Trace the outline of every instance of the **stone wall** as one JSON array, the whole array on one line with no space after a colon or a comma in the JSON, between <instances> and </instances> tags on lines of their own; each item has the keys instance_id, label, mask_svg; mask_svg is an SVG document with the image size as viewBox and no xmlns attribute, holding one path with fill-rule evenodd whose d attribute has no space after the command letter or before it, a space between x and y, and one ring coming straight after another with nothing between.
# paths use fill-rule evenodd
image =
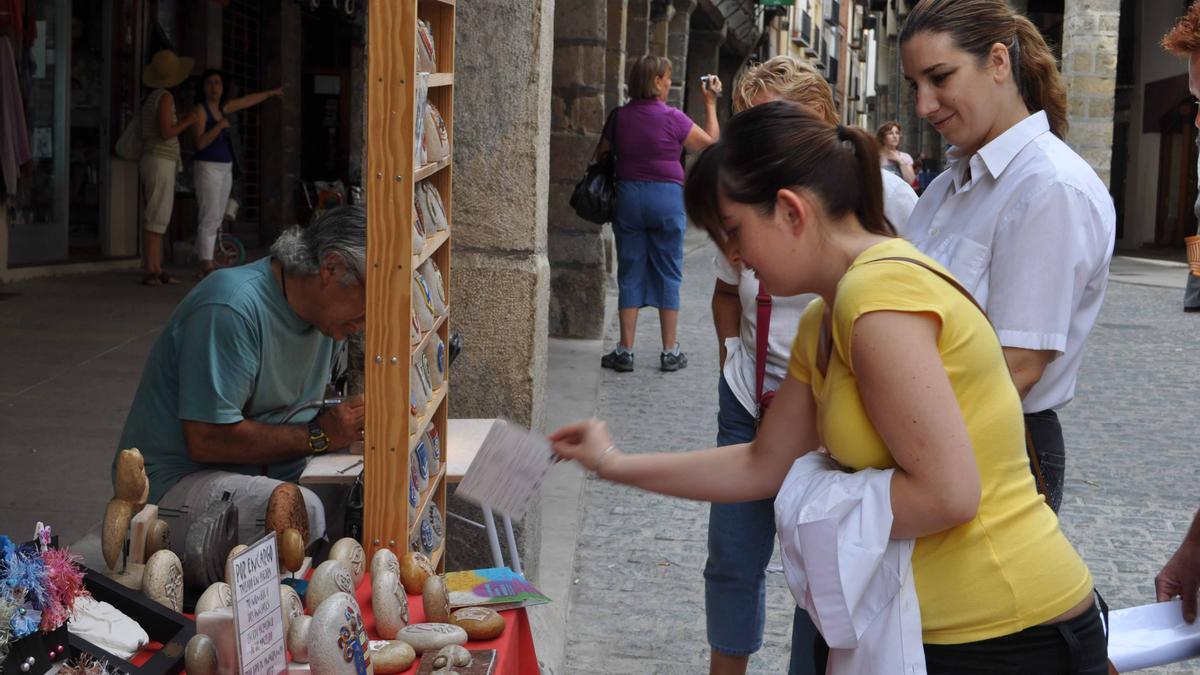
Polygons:
<instances>
[{"instance_id":1,"label":"stone wall","mask_svg":"<svg viewBox=\"0 0 1200 675\"><path fill-rule=\"evenodd\" d=\"M1108 186L1111 176L1114 101L1120 15L1120 0L1067 0L1065 7L1062 58L1062 70L1068 94L1068 112L1070 127L1067 143L1087 161Z\"/></svg>"},{"instance_id":2,"label":"stone wall","mask_svg":"<svg viewBox=\"0 0 1200 675\"><path fill-rule=\"evenodd\" d=\"M583 174L600 136L605 120L607 79L606 64L610 59L608 4L591 0L557 0L555 13L554 56L551 110L548 248L552 272L549 311L549 333L555 337L598 338L602 335L605 297L605 253L601 237L601 226L578 218L568 202L575 184Z\"/></svg>"}]
</instances>

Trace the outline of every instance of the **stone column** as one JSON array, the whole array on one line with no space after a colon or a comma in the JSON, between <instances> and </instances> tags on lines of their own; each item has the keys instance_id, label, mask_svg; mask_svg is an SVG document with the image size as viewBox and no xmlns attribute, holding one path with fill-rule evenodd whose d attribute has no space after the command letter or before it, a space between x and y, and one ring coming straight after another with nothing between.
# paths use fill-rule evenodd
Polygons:
<instances>
[{"instance_id":1,"label":"stone column","mask_svg":"<svg viewBox=\"0 0 1200 675\"><path fill-rule=\"evenodd\" d=\"M452 219L453 242L450 278L452 304L451 329L463 333L464 348L451 369L450 414L453 418L506 417L539 431L544 425L549 267L545 250L549 177L550 95L555 4L553 0L489 0L485 2L461 2L457 4ZM491 565L482 531L452 519L448 523L447 569L466 569ZM516 527L527 574L535 579L540 514L532 509ZM456 498L449 505L454 512L479 522L479 510Z\"/></svg>"},{"instance_id":2,"label":"stone column","mask_svg":"<svg viewBox=\"0 0 1200 675\"><path fill-rule=\"evenodd\" d=\"M628 0L627 13L626 33L627 47L626 52L628 60L649 53L650 0Z\"/></svg>"},{"instance_id":3,"label":"stone column","mask_svg":"<svg viewBox=\"0 0 1200 675\"><path fill-rule=\"evenodd\" d=\"M697 83L689 82L687 65L688 43L691 16L696 6L696 0L673 0L674 13L668 24L667 56L672 60L673 85L669 93L668 104L682 109L684 102L684 92L690 88L699 88Z\"/></svg>"},{"instance_id":4,"label":"stone column","mask_svg":"<svg viewBox=\"0 0 1200 675\"><path fill-rule=\"evenodd\" d=\"M275 150L262 153L260 180L261 195L259 232L262 244L271 244L284 228L296 222L294 199L300 174L301 111L298 105L268 105L261 108L261 147ZM300 67L301 57L302 10L299 4L286 0L278 0L279 11L264 11L262 60L263 64L262 82L279 82L294 100L298 100L302 87Z\"/></svg>"},{"instance_id":5,"label":"stone column","mask_svg":"<svg viewBox=\"0 0 1200 675\"><path fill-rule=\"evenodd\" d=\"M602 336L605 295L605 256L601 238L601 226L578 218L569 204L570 192L583 173L598 141L605 121L606 66L609 46L607 4L588 0L558 0L556 4L550 140L550 194L548 220L548 245L551 274L549 321L550 334L556 337L597 338Z\"/></svg>"},{"instance_id":6,"label":"stone column","mask_svg":"<svg viewBox=\"0 0 1200 675\"><path fill-rule=\"evenodd\" d=\"M605 113L622 104L625 98L626 61L628 8L629 0L607 0L607 25L605 61Z\"/></svg>"},{"instance_id":7,"label":"stone column","mask_svg":"<svg viewBox=\"0 0 1200 675\"><path fill-rule=\"evenodd\" d=\"M687 71L696 77L708 73L720 74L720 49L726 38L726 30L724 26L716 30L691 30L689 38L689 47L687 51ZM703 120L705 109L703 95L699 87L687 87L684 109L693 120ZM725 91L723 97L731 96L733 83L722 78ZM727 109L729 105L724 105L718 102L718 111Z\"/></svg>"},{"instance_id":8,"label":"stone column","mask_svg":"<svg viewBox=\"0 0 1200 675\"><path fill-rule=\"evenodd\" d=\"M1070 127L1067 143L1085 159L1108 186L1111 176L1114 102L1118 51L1118 32L1120 20L1120 0L1067 0L1065 7L1062 56L1062 71L1068 94L1068 116Z\"/></svg>"},{"instance_id":9,"label":"stone column","mask_svg":"<svg viewBox=\"0 0 1200 675\"><path fill-rule=\"evenodd\" d=\"M650 10L649 42L648 53L660 56L668 56L668 39L670 28L670 22L675 12L675 8L669 0L652 0Z\"/></svg>"}]
</instances>

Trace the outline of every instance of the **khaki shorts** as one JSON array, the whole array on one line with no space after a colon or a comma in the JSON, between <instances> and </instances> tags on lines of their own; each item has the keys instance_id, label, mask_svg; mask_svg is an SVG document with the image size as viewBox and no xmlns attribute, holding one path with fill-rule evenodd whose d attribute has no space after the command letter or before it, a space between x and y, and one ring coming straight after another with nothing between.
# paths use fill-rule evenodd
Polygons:
<instances>
[{"instance_id":1,"label":"khaki shorts","mask_svg":"<svg viewBox=\"0 0 1200 675\"><path fill-rule=\"evenodd\" d=\"M139 167L145 202L143 212L143 229L160 234L166 233L173 211L175 180L178 166L176 161L160 157L147 155L141 159Z\"/></svg>"}]
</instances>

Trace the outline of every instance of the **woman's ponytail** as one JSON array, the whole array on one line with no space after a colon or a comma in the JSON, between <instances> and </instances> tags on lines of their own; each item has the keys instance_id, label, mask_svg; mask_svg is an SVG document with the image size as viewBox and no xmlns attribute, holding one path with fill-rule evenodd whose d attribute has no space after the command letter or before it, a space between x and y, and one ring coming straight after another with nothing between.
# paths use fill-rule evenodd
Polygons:
<instances>
[{"instance_id":1,"label":"woman's ponytail","mask_svg":"<svg viewBox=\"0 0 1200 675\"><path fill-rule=\"evenodd\" d=\"M1039 31L1027 18L1013 10L1005 0L920 0L909 14L900 30L899 41L901 45L920 33L948 33L961 49L983 61L987 59L994 45L998 43L1007 46L1014 80L1026 107L1032 112L1045 111L1053 134L1064 140L1068 131L1066 94L1054 55Z\"/></svg>"},{"instance_id":2,"label":"woman's ponytail","mask_svg":"<svg viewBox=\"0 0 1200 675\"><path fill-rule=\"evenodd\" d=\"M860 198L854 206L855 213L865 229L872 233L889 236L896 236L895 226L884 215L882 176L880 164L880 146L873 135L861 128L838 125L836 130L838 140L844 144L848 144L853 153L856 167L856 179L860 187Z\"/></svg>"}]
</instances>

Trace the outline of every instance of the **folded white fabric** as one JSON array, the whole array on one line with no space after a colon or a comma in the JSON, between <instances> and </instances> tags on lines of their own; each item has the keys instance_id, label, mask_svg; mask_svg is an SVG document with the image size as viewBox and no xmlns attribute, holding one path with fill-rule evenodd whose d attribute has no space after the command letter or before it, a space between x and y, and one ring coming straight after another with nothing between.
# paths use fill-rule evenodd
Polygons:
<instances>
[{"instance_id":1,"label":"folded white fabric","mask_svg":"<svg viewBox=\"0 0 1200 675\"><path fill-rule=\"evenodd\" d=\"M76 601L73 613L68 624L68 631L121 658L128 659L149 642L149 636L135 621L109 603L97 601L90 597L81 597Z\"/></svg>"},{"instance_id":2,"label":"folded white fabric","mask_svg":"<svg viewBox=\"0 0 1200 675\"><path fill-rule=\"evenodd\" d=\"M829 671L832 675L889 673L922 674L926 672L922 640L920 612L910 563L914 540L891 540L890 535L893 518L890 502L890 487L893 470L864 470L849 474L825 453L811 452L795 461L775 501L777 529L786 578L797 604L808 611L830 648Z\"/></svg>"}]
</instances>

